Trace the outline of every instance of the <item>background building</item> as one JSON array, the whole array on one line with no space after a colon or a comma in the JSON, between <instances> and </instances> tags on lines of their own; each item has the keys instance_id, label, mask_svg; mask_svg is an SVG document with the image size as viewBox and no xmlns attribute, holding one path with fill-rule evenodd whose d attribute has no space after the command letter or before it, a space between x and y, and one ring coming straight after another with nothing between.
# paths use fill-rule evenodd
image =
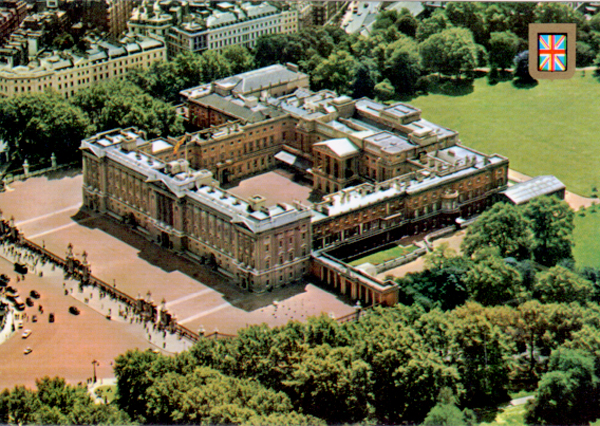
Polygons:
<instances>
[{"instance_id":1,"label":"background building","mask_svg":"<svg viewBox=\"0 0 600 426\"><path fill-rule=\"evenodd\" d=\"M148 37L135 36L123 38L119 43L111 43L104 41L97 41L91 44L85 55L72 52L49 53L40 55L26 66L12 66L8 64L0 67L0 94L4 96L12 96L16 94L28 92L41 92L49 88L68 97L73 96L79 89L91 86L102 80L125 75L127 68L138 67L147 67L154 61L166 58L166 49L164 42Z\"/></svg>"},{"instance_id":2,"label":"background building","mask_svg":"<svg viewBox=\"0 0 600 426\"><path fill-rule=\"evenodd\" d=\"M257 39L262 35L292 33L298 31L298 12L294 3L282 2L190 2L182 0L157 1L145 0L133 12L128 24L129 31L138 34L165 37L170 57L182 52L201 52L208 49L217 50L233 45L240 45L250 48L254 47Z\"/></svg>"}]
</instances>

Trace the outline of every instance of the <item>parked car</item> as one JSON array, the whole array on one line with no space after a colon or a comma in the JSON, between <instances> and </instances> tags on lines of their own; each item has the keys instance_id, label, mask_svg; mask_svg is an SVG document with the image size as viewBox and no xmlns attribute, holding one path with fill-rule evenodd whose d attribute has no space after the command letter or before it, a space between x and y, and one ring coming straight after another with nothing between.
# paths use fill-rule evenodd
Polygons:
<instances>
[{"instance_id":1,"label":"parked car","mask_svg":"<svg viewBox=\"0 0 600 426\"><path fill-rule=\"evenodd\" d=\"M37 322L37 315L33 315L32 318L32 322L35 322L33 323Z\"/></svg>"},{"instance_id":2,"label":"parked car","mask_svg":"<svg viewBox=\"0 0 600 426\"><path fill-rule=\"evenodd\" d=\"M26 306L32 307L34 304L33 300L29 297L27 297L25 303L28 305Z\"/></svg>"},{"instance_id":3,"label":"parked car","mask_svg":"<svg viewBox=\"0 0 600 426\"><path fill-rule=\"evenodd\" d=\"M15 263L14 266L14 271L18 273L23 275L28 273L28 269L26 265L24 264L19 263Z\"/></svg>"},{"instance_id":4,"label":"parked car","mask_svg":"<svg viewBox=\"0 0 600 426\"><path fill-rule=\"evenodd\" d=\"M49 323L53 323L55 321L55 317L54 313L49 313Z\"/></svg>"},{"instance_id":5,"label":"parked car","mask_svg":"<svg viewBox=\"0 0 600 426\"><path fill-rule=\"evenodd\" d=\"M29 337L31 335L32 331L28 329L26 330L22 333L22 338L25 339Z\"/></svg>"},{"instance_id":6,"label":"parked car","mask_svg":"<svg viewBox=\"0 0 600 426\"><path fill-rule=\"evenodd\" d=\"M32 349L29 347L28 347L24 350L24 354L26 355L32 352Z\"/></svg>"},{"instance_id":7,"label":"parked car","mask_svg":"<svg viewBox=\"0 0 600 426\"><path fill-rule=\"evenodd\" d=\"M73 306L69 307L69 312L74 315L78 315L80 314L80 310L76 306Z\"/></svg>"},{"instance_id":8,"label":"parked car","mask_svg":"<svg viewBox=\"0 0 600 426\"><path fill-rule=\"evenodd\" d=\"M30 293L30 297L34 298L35 299L39 299L40 297L40 293L35 290L31 290Z\"/></svg>"}]
</instances>

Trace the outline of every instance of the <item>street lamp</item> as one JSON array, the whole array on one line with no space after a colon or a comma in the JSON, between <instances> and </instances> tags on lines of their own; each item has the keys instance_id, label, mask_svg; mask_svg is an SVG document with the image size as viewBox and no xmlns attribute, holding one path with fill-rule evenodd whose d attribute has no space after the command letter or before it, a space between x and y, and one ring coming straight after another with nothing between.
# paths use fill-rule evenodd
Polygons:
<instances>
[{"instance_id":1,"label":"street lamp","mask_svg":"<svg viewBox=\"0 0 600 426\"><path fill-rule=\"evenodd\" d=\"M94 359L92 362L93 368L93 383L96 383L97 379L96 370L96 366L99 366L99 362L98 361Z\"/></svg>"}]
</instances>

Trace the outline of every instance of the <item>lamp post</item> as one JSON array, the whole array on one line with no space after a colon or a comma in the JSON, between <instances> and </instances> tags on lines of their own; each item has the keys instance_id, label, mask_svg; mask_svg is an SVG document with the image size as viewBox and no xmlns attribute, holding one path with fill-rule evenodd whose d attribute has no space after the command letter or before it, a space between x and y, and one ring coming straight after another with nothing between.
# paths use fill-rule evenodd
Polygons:
<instances>
[{"instance_id":1,"label":"lamp post","mask_svg":"<svg viewBox=\"0 0 600 426\"><path fill-rule=\"evenodd\" d=\"M92 362L93 368L93 383L96 383L97 379L96 370L96 366L99 366L99 362L94 359Z\"/></svg>"}]
</instances>

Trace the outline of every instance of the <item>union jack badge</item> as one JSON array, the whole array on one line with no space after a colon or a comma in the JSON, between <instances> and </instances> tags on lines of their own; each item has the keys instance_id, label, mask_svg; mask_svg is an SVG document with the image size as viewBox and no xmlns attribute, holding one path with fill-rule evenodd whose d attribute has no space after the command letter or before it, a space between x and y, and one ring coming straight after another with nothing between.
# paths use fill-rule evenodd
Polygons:
<instances>
[{"instance_id":1,"label":"union jack badge","mask_svg":"<svg viewBox=\"0 0 600 426\"><path fill-rule=\"evenodd\" d=\"M576 24L529 24L529 67L530 75L536 79L563 79L572 77L575 71L575 48Z\"/></svg>"}]
</instances>

